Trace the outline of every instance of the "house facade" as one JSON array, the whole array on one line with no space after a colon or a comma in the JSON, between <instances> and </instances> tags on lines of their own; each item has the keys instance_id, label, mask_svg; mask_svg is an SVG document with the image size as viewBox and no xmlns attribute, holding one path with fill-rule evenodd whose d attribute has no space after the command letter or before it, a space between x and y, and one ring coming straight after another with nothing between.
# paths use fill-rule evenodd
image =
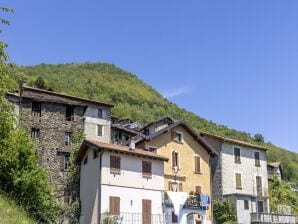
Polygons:
<instances>
[{"instance_id":1,"label":"house facade","mask_svg":"<svg viewBox=\"0 0 298 224\"><path fill-rule=\"evenodd\" d=\"M165 163L164 172L164 188L165 192L164 197L164 208L166 219L166 223L211 223L212 219L211 204L211 181L210 158L216 154L210 145L209 145L184 121L180 121L174 122L166 118L165 122L161 120L152 123L153 127L147 125L146 129L152 131L145 131L146 136L135 143L139 147L162 156L168 157L169 161ZM162 125L159 128L158 124Z\"/></svg>"},{"instance_id":2,"label":"house facade","mask_svg":"<svg viewBox=\"0 0 298 224\"><path fill-rule=\"evenodd\" d=\"M105 143L89 140L85 140L82 144L80 151L78 153L76 161L80 164L80 184L81 214L80 223L88 224L107 223L135 223L152 224L150 223L160 224L164 223L163 209L162 207L164 180L164 163L168 159L162 156L136 148L131 148L119 145Z\"/></svg>"},{"instance_id":3,"label":"house facade","mask_svg":"<svg viewBox=\"0 0 298 224\"><path fill-rule=\"evenodd\" d=\"M237 222L245 224L251 223L251 213L269 213L270 210L269 205L268 184L267 165L266 148L240 141L226 138L206 133L201 133L201 136L218 151L219 156L212 158L212 191L213 199L219 200L224 199L229 199L235 206L237 214Z\"/></svg>"},{"instance_id":4,"label":"house facade","mask_svg":"<svg viewBox=\"0 0 298 224\"><path fill-rule=\"evenodd\" d=\"M69 173L68 170L69 165L68 162L72 149L72 140L74 135L81 133L86 137L95 140L106 142L110 142L110 121L111 105L68 95L31 87L23 86L20 92L12 93L7 93L7 99L15 105L15 110L16 114L20 115L22 124L28 129L28 134L38 142L38 148L39 162L42 167L46 168L50 175L50 181L54 187L58 198L68 203L71 199L70 191L73 192L72 186L67 186L66 181Z\"/></svg>"}]
</instances>

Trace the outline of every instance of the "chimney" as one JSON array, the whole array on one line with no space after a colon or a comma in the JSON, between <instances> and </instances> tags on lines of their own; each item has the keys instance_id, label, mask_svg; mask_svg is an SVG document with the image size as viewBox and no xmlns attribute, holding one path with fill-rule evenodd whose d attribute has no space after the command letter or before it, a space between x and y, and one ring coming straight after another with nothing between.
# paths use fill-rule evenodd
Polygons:
<instances>
[{"instance_id":1,"label":"chimney","mask_svg":"<svg viewBox=\"0 0 298 224\"><path fill-rule=\"evenodd\" d=\"M135 151L135 140L133 139L131 139L130 143L129 148L131 151Z\"/></svg>"}]
</instances>

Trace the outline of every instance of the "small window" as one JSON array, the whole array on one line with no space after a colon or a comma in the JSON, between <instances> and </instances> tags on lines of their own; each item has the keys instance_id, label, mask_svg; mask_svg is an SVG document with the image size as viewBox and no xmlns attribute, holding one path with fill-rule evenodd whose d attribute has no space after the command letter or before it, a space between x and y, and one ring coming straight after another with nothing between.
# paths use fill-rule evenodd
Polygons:
<instances>
[{"instance_id":1,"label":"small window","mask_svg":"<svg viewBox=\"0 0 298 224\"><path fill-rule=\"evenodd\" d=\"M195 186L195 193L197 194L201 194L202 193L202 189L201 186Z\"/></svg>"},{"instance_id":2,"label":"small window","mask_svg":"<svg viewBox=\"0 0 298 224\"><path fill-rule=\"evenodd\" d=\"M95 151L94 149L93 153L93 157L94 159L98 158L98 151Z\"/></svg>"},{"instance_id":3,"label":"small window","mask_svg":"<svg viewBox=\"0 0 298 224\"><path fill-rule=\"evenodd\" d=\"M183 143L183 133L177 132L177 142L179 143Z\"/></svg>"},{"instance_id":4,"label":"small window","mask_svg":"<svg viewBox=\"0 0 298 224\"><path fill-rule=\"evenodd\" d=\"M98 118L102 119L103 117L103 110L102 109L98 109Z\"/></svg>"},{"instance_id":5,"label":"small window","mask_svg":"<svg viewBox=\"0 0 298 224\"><path fill-rule=\"evenodd\" d=\"M101 137L102 135L103 137L103 126L101 125L97 125L97 136Z\"/></svg>"},{"instance_id":6,"label":"small window","mask_svg":"<svg viewBox=\"0 0 298 224\"><path fill-rule=\"evenodd\" d=\"M258 213L263 213L264 211L264 205L263 201L258 201L257 204L258 209L257 207Z\"/></svg>"},{"instance_id":7,"label":"small window","mask_svg":"<svg viewBox=\"0 0 298 224\"><path fill-rule=\"evenodd\" d=\"M172 223L178 223L178 217L174 212L173 210L171 215L172 219Z\"/></svg>"},{"instance_id":8,"label":"small window","mask_svg":"<svg viewBox=\"0 0 298 224\"><path fill-rule=\"evenodd\" d=\"M110 156L110 168L111 172L115 173L113 172L115 172L119 173L121 169L121 157L117 156Z\"/></svg>"},{"instance_id":9,"label":"small window","mask_svg":"<svg viewBox=\"0 0 298 224\"><path fill-rule=\"evenodd\" d=\"M245 210L249 210L249 201L248 200L244 200L244 208Z\"/></svg>"},{"instance_id":10,"label":"small window","mask_svg":"<svg viewBox=\"0 0 298 224\"><path fill-rule=\"evenodd\" d=\"M241 174L239 173L237 173L235 174L236 178L236 188L238 189L242 189Z\"/></svg>"},{"instance_id":11,"label":"small window","mask_svg":"<svg viewBox=\"0 0 298 224\"><path fill-rule=\"evenodd\" d=\"M84 163L85 166L88 162L88 156L87 154L86 158L85 158L83 163Z\"/></svg>"},{"instance_id":12,"label":"small window","mask_svg":"<svg viewBox=\"0 0 298 224\"><path fill-rule=\"evenodd\" d=\"M71 155L68 154L64 155L64 170L67 170L69 166L69 160L70 156Z\"/></svg>"},{"instance_id":13,"label":"small window","mask_svg":"<svg viewBox=\"0 0 298 224\"><path fill-rule=\"evenodd\" d=\"M179 167L179 157L178 159L179 155L178 152L174 151L172 153L172 167Z\"/></svg>"},{"instance_id":14,"label":"small window","mask_svg":"<svg viewBox=\"0 0 298 224\"><path fill-rule=\"evenodd\" d=\"M195 173L201 173L200 158L199 156L195 156L194 158L195 162Z\"/></svg>"},{"instance_id":15,"label":"small window","mask_svg":"<svg viewBox=\"0 0 298 224\"><path fill-rule=\"evenodd\" d=\"M66 108L66 112L65 116L67 121L73 121L74 119L74 107L69 105L67 105Z\"/></svg>"},{"instance_id":16,"label":"small window","mask_svg":"<svg viewBox=\"0 0 298 224\"><path fill-rule=\"evenodd\" d=\"M31 131L31 138L34 139L39 140L40 138L40 129L36 128L32 128Z\"/></svg>"},{"instance_id":17,"label":"small window","mask_svg":"<svg viewBox=\"0 0 298 224\"><path fill-rule=\"evenodd\" d=\"M32 113L31 111L32 116L36 117L40 117L41 115L41 103L39 102L32 102Z\"/></svg>"},{"instance_id":18,"label":"small window","mask_svg":"<svg viewBox=\"0 0 298 224\"><path fill-rule=\"evenodd\" d=\"M152 162L148 161L142 161L142 172L144 176L151 176L152 174Z\"/></svg>"},{"instance_id":19,"label":"small window","mask_svg":"<svg viewBox=\"0 0 298 224\"><path fill-rule=\"evenodd\" d=\"M240 148L235 147L234 150L234 159L235 163L241 163L240 150Z\"/></svg>"},{"instance_id":20,"label":"small window","mask_svg":"<svg viewBox=\"0 0 298 224\"><path fill-rule=\"evenodd\" d=\"M71 135L73 134L70 132L65 132L64 139L66 147L67 146L72 146Z\"/></svg>"},{"instance_id":21,"label":"small window","mask_svg":"<svg viewBox=\"0 0 298 224\"><path fill-rule=\"evenodd\" d=\"M259 167L260 165L260 153L258 152L254 152L255 164L255 166Z\"/></svg>"},{"instance_id":22,"label":"small window","mask_svg":"<svg viewBox=\"0 0 298 224\"><path fill-rule=\"evenodd\" d=\"M145 136L146 135L149 135L149 129L147 127L144 131Z\"/></svg>"}]
</instances>

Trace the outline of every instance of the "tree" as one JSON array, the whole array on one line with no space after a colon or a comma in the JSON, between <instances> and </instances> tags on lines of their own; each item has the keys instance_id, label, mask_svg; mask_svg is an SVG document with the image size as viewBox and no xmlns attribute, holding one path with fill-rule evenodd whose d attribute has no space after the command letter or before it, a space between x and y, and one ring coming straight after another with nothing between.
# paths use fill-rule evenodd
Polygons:
<instances>
[{"instance_id":1,"label":"tree","mask_svg":"<svg viewBox=\"0 0 298 224\"><path fill-rule=\"evenodd\" d=\"M214 218L216 223L219 224L236 224L236 213L235 208L232 203L228 200L222 200L220 201L216 201L215 200L213 209L214 211Z\"/></svg>"},{"instance_id":2,"label":"tree","mask_svg":"<svg viewBox=\"0 0 298 224\"><path fill-rule=\"evenodd\" d=\"M258 142L264 143L264 138L262 134L257 133L257 134L254 135L254 139L257 143Z\"/></svg>"},{"instance_id":3,"label":"tree","mask_svg":"<svg viewBox=\"0 0 298 224\"><path fill-rule=\"evenodd\" d=\"M35 87L42 89L46 89L46 85L44 80L40 75L35 81L33 84Z\"/></svg>"}]
</instances>

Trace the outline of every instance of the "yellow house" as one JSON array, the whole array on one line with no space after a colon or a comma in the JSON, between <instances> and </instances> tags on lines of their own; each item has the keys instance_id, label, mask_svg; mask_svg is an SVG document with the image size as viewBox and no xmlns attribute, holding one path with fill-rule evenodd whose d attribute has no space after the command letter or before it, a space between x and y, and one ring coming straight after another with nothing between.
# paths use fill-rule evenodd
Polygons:
<instances>
[{"instance_id":1,"label":"yellow house","mask_svg":"<svg viewBox=\"0 0 298 224\"><path fill-rule=\"evenodd\" d=\"M208 143L198 135L196 131L186 122L181 120L176 122L167 117L152 123L142 131L146 136L136 141L137 146L147 150L152 151L162 156L169 158L169 161L165 163L164 167L165 189L164 203L166 208L166 223L212 223L212 216L210 200L211 194L211 171L210 160L216 153ZM177 208L173 203L180 204L179 212ZM181 199L179 203L178 197Z\"/></svg>"}]
</instances>

